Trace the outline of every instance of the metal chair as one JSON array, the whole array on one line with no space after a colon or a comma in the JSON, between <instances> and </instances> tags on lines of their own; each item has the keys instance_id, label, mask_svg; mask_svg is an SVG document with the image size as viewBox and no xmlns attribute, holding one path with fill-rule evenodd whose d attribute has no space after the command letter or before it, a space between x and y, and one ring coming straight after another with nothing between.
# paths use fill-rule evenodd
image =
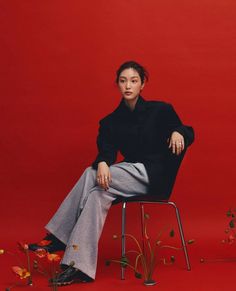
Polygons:
<instances>
[{"instance_id":1,"label":"metal chair","mask_svg":"<svg viewBox=\"0 0 236 291\"><path fill-rule=\"evenodd\" d=\"M123 200L122 205L122 219L121 240L122 244L121 249L121 253L122 257L124 257L126 252L126 239L125 235L126 231L126 209L127 203L133 202L137 202L140 203L141 217L141 219L142 239L144 239L143 227L144 223L144 204L154 204L172 206L175 210L176 217L180 236L182 245L185 258L186 266L187 270L190 271L191 269L190 262L187 250L186 241L185 241L183 229L179 211L175 203L171 201L166 200L160 201L153 199L156 197L150 196L141 197L135 196L137 197L128 198ZM121 279L124 280L125 278L125 267L121 265Z\"/></svg>"},{"instance_id":2,"label":"metal chair","mask_svg":"<svg viewBox=\"0 0 236 291\"><path fill-rule=\"evenodd\" d=\"M173 154L166 155L165 162L165 167L163 170L163 174L164 184L160 185L162 192L161 190L163 196L161 198L157 196L153 195L147 195L137 196L126 198L119 198L115 203L122 202L122 231L121 229L122 235L122 256L125 256L125 238L126 216L126 207L127 203L132 202L136 202L140 203L141 217L141 226L143 232L144 218L144 204L153 204L166 205L174 207L178 225L180 236L185 258L187 270L190 271L191 269L190 262L184 237L184 234L180 216L179 211L175 203L169 200L176 178L179 168L187 150L186 148L181 154L177 156ZM121 279L124 279L125 267L123 266L121 270ZM144 238L144 234L142 233L142 234Z\"/></svg>"}]
</instances>

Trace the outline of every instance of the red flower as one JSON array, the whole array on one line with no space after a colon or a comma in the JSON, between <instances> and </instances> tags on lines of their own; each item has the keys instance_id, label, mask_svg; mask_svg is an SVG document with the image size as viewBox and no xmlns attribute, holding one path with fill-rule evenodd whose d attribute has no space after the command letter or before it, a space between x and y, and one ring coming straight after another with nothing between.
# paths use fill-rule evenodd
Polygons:
<instances>
[{"instance_id":1,"label":"red flower","mask_svg":"<svg viewBox=\"0 0 236 291\"><path fill-rule=\"evenodd\" d=\"M228 236L228 242L229 244L233 244L235 240L235 238L232 234Z\"/></svg>"},{"instance_id":2,"label":"red flower","mask_svg":"<svg viewBox=\"0 0 236 291\"><path fill-rule=\"evenodd\" d=\"M35 253L39 258L43 258L46 257L47 253L48 252L44 249L37 249L35 252Z\"/></svg>"},{"instance_id":3,"label":"red flower","mask_svg":"<svg viewBox=\"0 0 236 291\"><path fill-rule=\"evenodd\" d=\"M31 272L27 271L27 269L19 267L20 266L13 266L12 269L15 274L21 278L19 279L24 279L30 277L30 273Z\"/></svg>"},{"instance_id":4,"label":"red flower","mask_svg":"<svg viewBox=\"0 0 236 291\"><path fill-rule=\"evenodd\" d=\"M47 252L47 256L48 260L52 262L53 261L58 261L62 258L57 254L50 253L52 254L48 253Z\"/></svg>"}]
</instances>

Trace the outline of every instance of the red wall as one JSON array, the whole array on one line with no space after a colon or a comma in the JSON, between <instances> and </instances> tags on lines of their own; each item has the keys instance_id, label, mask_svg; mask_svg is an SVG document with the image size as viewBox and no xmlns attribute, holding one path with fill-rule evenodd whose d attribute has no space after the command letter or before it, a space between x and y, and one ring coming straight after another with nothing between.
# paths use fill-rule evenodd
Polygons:
<instances>
[{"instance_id":1,"label":"red wall","mask_svg":"<svg viewBox=\"0 0 236 291\"><path fill-rule=\"evenodd\" d=\"M1 160L0 167L2 200L2 214L6 220L21 205L39 214L38 205L44 201L47 209L54 208L76 181L85 166L90 164L96 153L96 139L98 120L113 109L118 104L120 96L114 83L116 68L125 60L134 59L145 65L150 73L150 81L142 95L147 99L164 100L172 103L184 122L193 126L196 132L196 142L189 151L176 184L174 196L185 207L185 213L197 219L199 213L204 217L224 214L225 209L232 205L236 206L234 177L235 153L235 121L236 39L235 34L236 2L227 0L202 0L196 1L178 0L145 0L53 1L9 0L0 2L0 56L1 88L0 125L1 139L0 144ZM10 211L5 206L11 205Z\"/></svg>"}]
</instances>

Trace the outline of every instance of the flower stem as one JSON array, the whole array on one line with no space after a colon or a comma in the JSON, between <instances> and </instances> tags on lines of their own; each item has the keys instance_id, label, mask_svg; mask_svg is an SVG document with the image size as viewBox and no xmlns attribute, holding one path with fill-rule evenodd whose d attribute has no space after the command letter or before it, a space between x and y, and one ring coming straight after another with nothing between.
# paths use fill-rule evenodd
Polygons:
<instances>
[{"instance_id":1,"label":"flower stem","mask_svg":"<svg viewBox=\"0 0 236 291\"><path fill-rule=\"evenodd\" d=\"M31 270L30 260L29 251L30 250L26 249L25 252L27 259L27 268L30 274L29 278L28 276L28 281L27 285L28 285L32 286L33 284Z\"/></svg>"}]
</instances>

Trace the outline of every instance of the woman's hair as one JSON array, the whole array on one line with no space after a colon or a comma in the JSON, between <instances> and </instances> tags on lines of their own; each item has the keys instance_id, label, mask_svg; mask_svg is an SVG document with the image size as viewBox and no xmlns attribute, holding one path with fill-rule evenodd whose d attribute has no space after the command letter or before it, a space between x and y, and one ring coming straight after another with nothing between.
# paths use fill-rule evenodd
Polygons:
<instances>
[{"instance_id":1,"label":"woman's hair","mask_svg":"<svg viewBox=\"0 0 236 291\"><path fill-rule=\"evenodd\" d=\"M118 83L120 75L125 69L129 69L131 68L137 71L140 77L142 85L145 82L143 81L148 81L149 76L147 70L142 66L138 63L134 61L128 61L124 63L123 63L116 72L116 83Z\"/></svg>"}]
</instances>

